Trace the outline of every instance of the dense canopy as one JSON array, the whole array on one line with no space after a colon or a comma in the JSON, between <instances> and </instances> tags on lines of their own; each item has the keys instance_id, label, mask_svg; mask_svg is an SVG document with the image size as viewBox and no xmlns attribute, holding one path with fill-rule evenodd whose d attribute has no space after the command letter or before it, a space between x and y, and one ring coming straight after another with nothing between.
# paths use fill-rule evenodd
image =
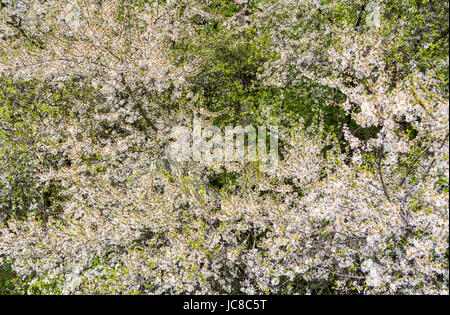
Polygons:
<instances>
[{"instance_id":1,"label":"dense canopy","mask_svg":"<svg viewBox=\"0 0 450 315\"><path fill-rule=\"evenodd\" d=\"M449 294L449 179L448 0L1 0L0 17L0 294ZM261 171L260 160L228 161L177 161L167 156L176 125L191 129L195 118L207 126L275 126L279 129L276 171Z\"/></svg>"}]
</instances>

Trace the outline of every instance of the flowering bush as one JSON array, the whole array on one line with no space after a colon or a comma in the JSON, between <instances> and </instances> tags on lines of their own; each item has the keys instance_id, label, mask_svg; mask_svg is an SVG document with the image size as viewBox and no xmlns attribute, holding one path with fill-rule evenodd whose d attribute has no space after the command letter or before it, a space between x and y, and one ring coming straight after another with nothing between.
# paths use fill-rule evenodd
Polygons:
<instances>
[{"instance_id":1,"label":"flowering bush","mask_svg":"<svg viewBox=\"0 0 450 315\"><path fill-rule=\"evenodd\" d=\"M449 294L448 137L448 3L444 1L344 1L268 0L94 1L25 0L1 2L0 33L0 293L51 294ZM230 125L277 125L279 129L279 160L276 172L262 172L257 161L176 162L167 156L173 126L190 126L195 116L219 127Z\"/></svg>"}]
</instances>

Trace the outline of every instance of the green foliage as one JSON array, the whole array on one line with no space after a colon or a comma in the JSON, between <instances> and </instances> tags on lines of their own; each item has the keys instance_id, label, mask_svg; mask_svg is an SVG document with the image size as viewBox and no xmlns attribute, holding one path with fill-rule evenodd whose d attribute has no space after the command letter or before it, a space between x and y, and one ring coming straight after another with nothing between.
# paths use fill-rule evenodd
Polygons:
<instances>
[{"instance_id":1,"label":"green foliage","mask_svg":"<svg viewBox=\"0 0 450 315\"><path fill-rule=\"evenodd\" d=\"M413 69L419 69L423 72L434 68L436 81L441 83L439 87L443 91L448 94L448 82L449 72L448 67L449 6L448 1L432 1L424 0L396 1L387 1L385 16L386 22L384 26L386 41L386 49L385 55L387 66L393 73L392 78L392 87L398 81L410 74ZM396 34L395 40L390 40L392 32Z\"/></svg>"},{"instance_id":2,"label":"green foliage","mask_svg":"<svg viewBox=\"0 0 450 315\"><path fill-rule=\"evenodd\" d=\"M202 61L202 68L199 75L187 78L193 93L202 95L202 103L196 106L204 106L212 112L220 112L211 123L220 126L242 124L265 124L270 123L288 128L294 126L300 119L304 120L307 126L323 120L326 132L339 133L345 121L343 110L336 105L344 101L345 97L339 90L318 84L305 78L291 82L284 86L276 86L267 84L268 78L262 76L265 64L274 62L280 58L271 48L273 44L269 38L270 32L255 28L246 28L244 32L238 32L225 28L222 21L210 20L196 28L199 36L193 38L187 36L171 44L173 59L176 64L180 66L199 57ZM292 78L302 76L293 68Z\"/></svg>"},{"instance_id":3,"label":"green foliage","mask_svg":"<svg viewBox=\"0 0 450 315\"><path fill-rule=\"evenodd\" d=\"M6 295L15 294L15 288L16 274L9 263L3 263L0 267L0 295Z\"/></svg>"},{"instance_id":4,"label":"green foliage","mask_svg":"<svg viewBox=\"0 0 450 315\"><path fill-rule=\"evenodd\" d=\"M0 130L0 218L7 219L12 215L21 217L30 212L35 212L45 207L53 208L55 204L52 200L57 197L60 186L55 182L43 182L39 180L39 174L42 168L46 169L58 166L63 158L45 152L47 148L53 146L52 140L46 137L45 123L60 121L67 113L70 98L74 95L75 90L70 88L70 83L63 88L59 88L43 85L37 81L21 82L16 83L4 78L0 78L0 117L1 121Z\"/></svg>"}]
</instances>

